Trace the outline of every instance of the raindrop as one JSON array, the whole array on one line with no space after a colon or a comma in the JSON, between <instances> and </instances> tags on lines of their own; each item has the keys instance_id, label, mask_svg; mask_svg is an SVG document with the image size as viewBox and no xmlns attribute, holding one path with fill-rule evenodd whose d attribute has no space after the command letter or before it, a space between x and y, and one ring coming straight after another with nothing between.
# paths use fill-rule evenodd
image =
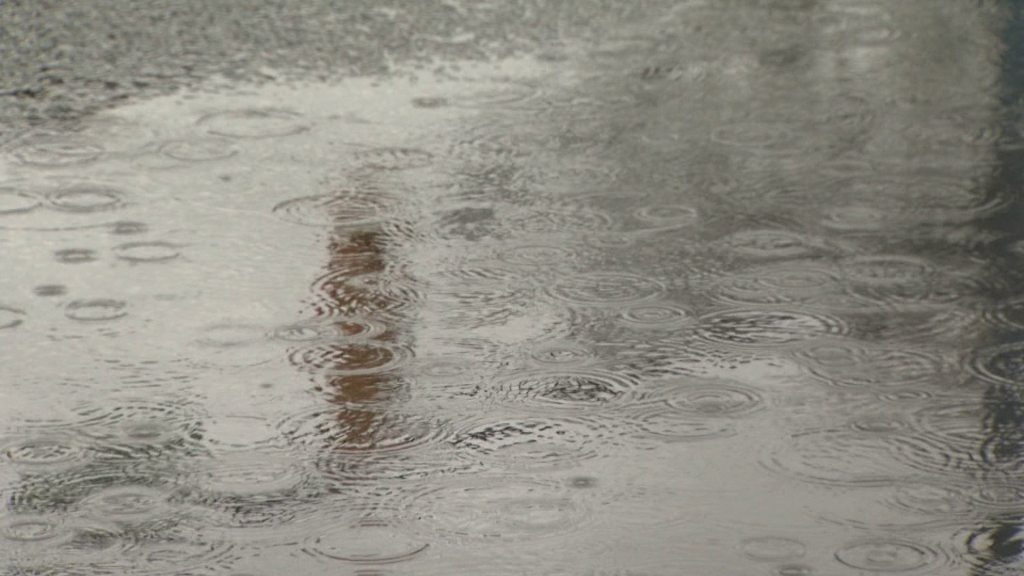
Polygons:
<instances>
[{"instance_id":1,"label":"raindrop","mask_svg":"<svg viewBox=\"0 0 1024 576\"><path fill-rule=\"evenodd\" d=\"M619 305L637 303L657 297L664 293L665 289L661 283L641 276L623 273L603 273L597 272L570 276L556 282L550 291L551 295L560 300L575 304L590 305Z\"/></svg>"},{"instance_id":2,"label":"raindrop","mask_svg":"<svg viewBox=\"0 0 1024 576\"><path fill-rule=\"evenodd\" d=\"M827 210L820 223L827 228L840 231L861 232L867 232L876 231L888 228L895 216L890 212L868 206L849 205L833 207Z\"/></svg>"},{"instance_id":3,"label":"raindrop","mask_svg":"<svg viewBox=\"0 0 1024 576\"><path fill-rule=\"evenodd\" d=\"M636 423L643 435L665 442L688 442L712 440L734 436L737 432L735 425L727 420L703 418L698 414L682 412L671 407L661 407L655 406L637 416Z\"/></svg>"},{"instance_id":4,"label":"raindrop","mask_svg":"<svg viewBox=\"0 0 1024 576\"><path fill-rule=\"evenodd\" d=\"M973 371L987 380L1004 383L1019 384L1024 382L1024 342L1019 342L996 347L974 351L974 357L970 364Z\"/></svg>"},{"instance_id":5,"label":"raindrop","mask_svg":"<svg viewBox=\"0 0 1024 576\"><path fill-rule=\"evenodd\" d=\"M484 460L490 465L498 464L519 470L532 470L571 467L586 459L597 457L616 444L615 433L607 425L595 420L577 417L567 418L527 418L494 419L468 426L454 435L450 442L456 448L467 451L467 455Z\"/></svg>"},{"instance_id":6,"label":"raindrop","mask_svg":"<svg viewBox=\"0 0 1024 576\"><path fill-rule=\"evenodd\" d=\"M69 530L59 521L47 516L30 516L15 515L7 517L0 524L0 533L4 538L17 544L24 544L40 542L46 542L48 546L53 546L59 543L68 541L74 536L73 531Z\"/></svg>"},{"instance_id":7,"label":"raindrop","mask_svg":"<svg viewBox=\"0 0 1024 576\"><path fill-rule=\"evenodd\" d=\"M25 467L30 469L34 468L47 469L69 465L77 465L89 459L91 454L85 446L70 439L58 436L33 436L13 440L9 439L0 443L0 453L6 460L12 464Z\"/></svg>"},{"instance_id":8,"label":"raindrop","mask_svg":"<svg viewBox=\"0 0 1024 576\"><path fill-rule=\"evenodd\" d=\"M812 576L815 572L811 566L804 564L784 564L776 567L773 571L773 576Z\"/></svg>"},{"instance_id":9,"label":"raindrop","mask_svg":"<svg viewBox=\"0 0 1024 576\"><path fill-rule=\"evenodd\" d=\"M379 194L377 190L358 191L353 190L327 195L304 196L284 201L273 207L272 211L286 221L307 226L330 227L353 226L372 224L380 222L393 207L392 202Z\"/></svg>"},{"instance_id":10,"label":"raindrop","mask_svg":"<svg viewBox=\"0 0 1024 576\"><path fill-rule=\"evenodd\" d=\"M47 197L51 207L64 212L89 213L116 209L124 204L125 193L111 186L81 183L60 187Z\"/></svg>"},{"instance_id":11,"label":"raindrop","mask_svg":"<svg viewBox=\"0 0 1024 576\"><path fill-rule=\"evenodd\" d=\"M939 520L949 520L950 515L961 515L971 513L974 509L970 500L960 489L951 486L926 483L910 483L899 486L888 501L893 507L907 512L924 514L932 516Z\"/></svg>"},{"instance_id":12,"label":"raindrop","mask_svg":"<svg viewBox=\"0 0 1024 576\"><path fill-rule=\"evenodd\" d=\"M196 339L196 344L217 348L228 348L253 344L263 341L266 337L266 327L256 324L250 324L229 322L206 326L201 331L202 335Z\"/></svg>"},{"instance_id":13,"label":"raindrop","mask_svg":"<svg viewBox=\"0 0 1024 576\"><path fill-rule=\"evenodd\" d=\"M153 527L160 532L140 535L141 543L131 550L129 558L133 570L149 574L187 573L202 569L203 573L226 574L238 559L238 553L234 551L235 544L224 539L220 531L194 527L183 523L169 526L165 523L158 523Z\"/></svg>"},{"instance_id":14,"label":"raindrop","mask_svg":"<svg viewBox=\"0 0 1024 576\"><path fill-rule=\"evenodd\" d=\"M725 244L736 253L757 258L795 258L808 255L812 247L804 237L796 233L782 230L761 229L759 230L749 230L737 232L724 239Z\"/></svg>"},{"instance_id":15,"label":"raindrop","mask_svg":"<svg viewBox=\"0 0 1024 576\"><path fill-rule=\"evenodd\" d=\"M744 555L753 560L777 562L797 559L803 557L806 551L806 547L802 542L789 538L774 536L766 536L748 539L741 542L740 549Z\"/></svg>"},{"instance_id":16,"label":"raindrop","mask_svg":"<svg viewBox=\"0 0 1024 576\"><path fill-rule=\"evenodd\" d=\"M119 522L131 522L136 523L161 517L168 509L167 502L170 494L158 489L145 486L115 486L95 493L84 499L81 503L82 508L100 519Z\"/></svg>"},{"instance_id":17,"label":"raindrop","mask_svg":"<svg viewBox=\"0 0 1024 576\"><path fill-rule=\"evenodd\" d=\"M217 138L190 138L192 139L177 140L166 142L160 149L161 154L172 159L187 162L198 162L224 160L233 156L239 152L238 148L229 141Z\"/></svg>"},{"instance_id":18,"label":"raindrop","mask_svg":"<svg viewBox=\"0 0 1024 576\"><path fill-rule=\"evenodd\" d=\"M271 337L280 340L291 342L314 342L339 339L343 339L349 342L370 340L380 336L388 331L389 327L386 323L372 319L355 317L340 317L332 320L317 320L305 321L276 328L271 332Z\"/></svg>"},{"instance_id":19,"label":"raindrop","mask_svg":"<svg viewBox=\"0 0 1024 576\"><path fill-rule=\"evenodd\" d=\"M68 289L66 286L57 284L46 284L35 286L32 290L33 294L42 297L52 297L64 295L68 293ZM3 326L2 320L0 320L0 328L4 327ZM2 309L0 309L0 316L2 316Z\"/></svg>"},{"instance_id":20,"label":"raindrop","mask_svg":"<svg viewBox=\"0 0 1024 576\"><path fill-rule=\"evenodd\" d=\"M884 285L924 281L928 279L935 271L933 266L924 259L908 256L886 255L862 256L852 258L840 263L845 278L855 283L861 283L871 285Z\"/></svg>"},{"instance_id":21,"label":"raindrop","mask_svg":"<svg viewBox=\"0 0 1024 576\"><path fill-rule=\"evenodd\" d=\"M118 258L131 262L162 262L176 258L180 254L179 249L176 245L170 243L159 241L151 242L134 242L122 244L113 249Z\"/></svg>"},{"instance_id":22,"label":"raindrop","mask_svg":"<svg viewBox=\"0 0 1024 576\"><path fill-rule=\"evenodd\" d=\"M400 170L420 168L430 165L434 160L434 155L422 149L395 147L384 147L359 151L354 154L355 159L361 166L379 170Z\"/></svg>"},{"instance_id":23,"label":"raindrop","mask_svg":"<svg viewBox=\"0 0 1024 576\"><path fill-rule=\"evenodd\" d=\"M266 500L275 500L283 494L293 492L308 481L299 466L289 457L259 450L219 454L211 464L197 473L199 489L212 496L214 500L225 500L224 505L237 498L245 498L249 501Z\"/></svg>"},{"instance_id":24,"label":"raindrop","mask_svg":"<svg viewBox=\"0 0 1024 576\"><path fill-rule=\"evenodd\" d=\"M25 312L14 308L4 306L0 306L0 330L12 328L20 325L24 319Z\"/></svg>"},{"instance_id":25,"label":"raindrop","mask_svg":"<svg viewBox=\"0 0 1024 576\"><path fill-rule=\"evenodd\" d=\"M916 570L926 567L932 567L942 561L942 556L936 551L924 545L890 538L883 540L871 540L846 545L838 550L835 554L836 559L843 564L856 569L874 572L907 572Z\"/></svg>"},{"instance_id":26,"label":"raindrop","mask_svg":"<svg viewBox=\"0 0 1024 576\"><path fill-rule=\"evenodd\" d=\"M100 158L105 151L102 146L90 142L67 137L50 136L50 137L39 138L21 145L13 150L14 156L22 163L34 166L59 168L60 167L79 165L93 162Z\"/></svg>"},{"instance_id":27,"label":"raindrop","mask_svg":"<svg viewBox=\"0 0 1024 576\"><path fill-rule=\"evenodd\" d=\"M289 416L277 426L290 442L335 454L341 453L359 455L374 452L408 451L424 444L436 441L450 434L449 428L445 423L402 413L378 411L362 406L335 406L326 408L320 407Z\"/></svg>"},{"instance_id":28,"label":"raindrop","mask_svg":"<svg viewBox=\"0 0 1024 576\"><path fill-rule=\"evenodd\" d=\"M391 564L411 559L428 548L427 543L403 532L397 527L387 522L370 518L366 518L354 521L330 521L325 529L317 531L316 535L308 537L302 545L302 551L315 556L357 564Z\"/></svg>"},{"instance_id":29,"label":"raindrop","mask_svg":"<svg viewBox=\"0 0 1024 576\"><path fill-rule=\"evenodd\" d=\"M912 467L918 463L912 461L919 451L931 452L921 440L908 434L881 432L866 432L850 428L835 430L815 430L796 434L790 437L788 445L767 456L764 463L768 468L810 483L834 486L882 486L914 479L919 475Z\"/></svg>"},{"instance_id":30,"label":"raindrop","mask_svg":"<svg viewBox=\"0 0 1024 576\"><path fill-rule=\"evenodd\" d=\"M515 265L530 266L554 266L574 261L578 256L575 250L564 246L544 245L524 245L511 248L502 252L498 257L504 262Z\"/></svg>"},{"instance_id":31,"label":"raindrop","mask_svg":"<svg viewBox=\"0 0 1024 576\"><path fill-rule=\"evenodd\" d=\"M618 318L620 323L632 329L648 331L673 331L679 328L690 326L696 322L688 310L671 304L654 304L628 307L620 313Z\"/></svg>"},{"instance_id":32,"label":"raindrop","mask_svg":"<svg viewBox=\"0 0 1024 576\"><path fill-rule=\"evenodd\" d=\"M714 296L720 300L739 304L772 305L799 304L813 299L821 293L835 293L840 291L841 285L838 278L829 271L810 267L777 268L773 267L738 275L732 275L722 278L713 288Z\"/></svg>"},{"instance_id":33,"label":"raindrop","mask_svg":"<svg viewBox=\"0 0 1024 576\"><path fill-rule=\"evenodd\" d=\"M293 351L289 356L291 363L298 368L319 374L334 375L372 374L390 371L403 364L410 355L408 348L375 342L356 343L336 342L326 342Z\"/></svg>"},{"instance_id":34,"label":"raindrop","mask_svg":"<svg viewBox=\"0 0 1024 576\"><path fill-rule=\"evenodd\" d=\"M573 410L605 407L609 404L624 401L630 397L637 386L636 381L626 376L608 372L580 370L561 372L541 372L522 374L499 381L493 393L510 404Z\"/></svg>"},{"instance_id":35,"label":"raindrop","mask_svg":"<svg viewBox=\"0 0 1024 576\"><path fill-rule=\"evenodd\" d=\"M841 320L826 315L806 312L776 310L738 309L713 313L702 317L699 332L703 337L712 342L745 347L762 347L769 348L783 346L827 336L840 335L847 331L847 327Z\"/></svg>"},{"instance_id":36,"label":"raindrop","mask_svg":"<svg viewBox=\"0 0 1024 576\"><path fill-rule=\"evenodd\" d=\"M578 530L588 517L587 510L566 494L560 485L501 477L493 477L453 482L439 488L419 494L408 505L409 513L423 521L430 537L452 538L473 541L488 541L505 542L546 538Z\"/></svg>"},{"instance_id":37,"label":"raindrop","mask_svg":"<svg viewBox=\"0 0 1024 576\"><path fill-rule=\"evenodd\" d=\"M637 209L633 212L634 217L646 224L645 228L656 230L694 225L698 219L698 213L696 209L685 205L672 204L666 205L645 206Z\"/></svg>"},{"instance_id":38,"label":"raindrop","mask_svg":"<svg viewBox=\"0 0 1024 576\"><path fill-rule=\"evenodd\" d=\"M81 405L73 411L82 418L80 432L86 436L100 442L97 450L113 449L117 451L123 447L136 446L141 448L159 446L165 447L200 438L203 416L178 401L155 398L128 398Z\"/></svg>"},{"instance_id":39,"label":"raindrop","mask_svg":"<svg viewBox=\"0 0 1024 576\"><path fill-rule=\"evenodd\" d=\"M199 126L204 126L209 133L220 136L257 139L288 136L300 133L308 129L297 114L279 110L259 109L227 111L212 114L205 116L198 121Z\"/></svg>"},{"instance_id":40,"label":"raindrop","mask_svg":"<svg viewBox=\"0 0 1024 576\"><path fill-rule=\"evenodd\" d=\"M88 322L108 321L120 318L127 314L127 303L121 300L109 299L81 299L70 302L65 308L65 316L73 320Z\"/></svg>"},{"instance_id":41,"label":"raindrop","mask_svg":"<svg viewBox=\"0 0 1024 576\"><path fill-rule=\"evenodd\" d=\"M788 128L784 125L769 123L754 123L740 123L723 126L712 131L711 136L712 141L722 145L758 149L765 149L790 140L792 136Z\"/></svg>"},{"instance_id":42,"label":"raindrop","mask_svg":"<svg viewBox=\"0 0 1024 576\"><path fill-rule=\"evenodd\" d=\"M96 261L98 257L95 250L87 249L77 249L74 248L58 250L55 254L55 258L58 262L66 264L74 264L91 262Z\"/></svg>"},{"instance_id":43,"label":"raindrop","mask_svg":"<svg viewBox=\"0 0 1024 576\"><path fill-rule=\"evenodd\" d=\"M41 200L36 196L26 192L22 192L12 187L5 187L0 187L0 216L11 214L16 214L28 212L36 208L41 204Z\"/></svg>"},{"instance_id":44,"label":"raindrop","mask_svg":"<svg viewBox=\"0 0 1024 576\"><path fill-rule=\"evenodd\" d=\"M519 211L509 215L502 220L503 226L513 233L527 235L550 234L560 234L576 232L583 233L592 233L613 228L613 219L607 214L580 206L576 206L569 208L561 208L531 209Z\"/></svg>"},{"instance_id":45,"label":"raindrop","mask_svg":"<svg viewBox=\"0 0 1024 576\"><path fill-rule=\"evenodd\" d=\"M111 233L118 235L130 235L141 234L147 232L149 228L147 224L141 222L127 221L119 221L111 224Z\"/></svg>"},{"instance_id":46,"label":"raindrop","mask_svg":"<svg viewBox=\"0 0 1024 576\"><path fill-rule=\"evenodd\" d=\"M417 108L424 108L431 109L445 107L449 105L448 99L441 97L416 97L411 100L412 105Z\"/></svg>"},{"instance_id":47,"label":"raindrop","mask_svg":"<svg viewBox=\"0 0 1024 576\"><path fill-rule=\"evenodd\" d=\"M806 365L811 373L826 383L844 386L887 389L929 383L942 374L944 362L936 355L904 348L876 347L855 342L845 343L836 342L808 345L796 351L797 358Z\"/></svg>"},{"instance_id":48,"label":"raindrop","mask_svg":"<svg viewBox=\"0 0 1024 576\"><path fill-rule=\"evenodd\" d=\"M589 363L597 359L597 355L594 349L589 346L580 343L568 341L556 341L554 342L544 342L532 347L529 352L529 356L535 364L542 366L577 366Z\"/></svg>"},{"instance_id":49,"label":"raindrop","mask_svg":"<svg viewBox=\"0 0 1024 576\"><path fill-rule=\"evenodd\" d=\"M659 397L663 397L669 405L684 412L689 412L705 416L744 416L764 408L764 400L757 392L741 384L718 382L711 384L698 384L688 383L675 386L668 390L662 389L654 393Z\"/></svg>"}]
</instances>

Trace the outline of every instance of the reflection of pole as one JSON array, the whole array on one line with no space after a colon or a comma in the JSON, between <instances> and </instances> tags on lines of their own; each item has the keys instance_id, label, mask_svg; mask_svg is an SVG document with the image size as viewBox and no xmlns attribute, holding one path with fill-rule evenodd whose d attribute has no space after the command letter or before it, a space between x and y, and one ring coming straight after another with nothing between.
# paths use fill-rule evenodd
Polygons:
<instances>
[{"instance_id":1,"label":"reflection of pole","mask_svg":"<svg viewBox=\"0 0 1024 576\"><path fill-rule=\"evenodd\" d=\"M1003 465L1010 464L1010 470L1014 470L1024 454L1024 400L1018 387L993 383L985 393L985 420L986 441L981 450L985 457L985 471L998 475ZM980 576L989 574L1006 573L1006 569L1021 561L1024 550L1024 542L1019 538L1024 520L1019 513L995 518L974 528L971 540L978 557L974 559L973 574ZM1004 0L1004 7L1010 13L1002 36L1006 49L1002 56L1001 71L1002 105L1016 115L1024 97L1024 0ZM1024 178L1024 150L998 150L996 172L991 181L994 194L1011 197L1011 203L1007 209L992 217L986 224L1001 236L1014 239L1019 236L1021 218L1024 213L1024 197L1020 193ZM1004 277L1016 267L999 265L997 254L993 267L994 273ZM1005 295L993 294L996 301ZM1015 474L1006 479L1013 482ZM1010 117L1012 123L1020 119Z\"/></svg>"},{"instance_id":2,"label":"reflection of pole","mask_svg":"<svg viewBox=\"0 0 1024 576\"><path fill-rule=\"evenodd\" d=\"M383 246L383 232L377 229L337 227L333 232L328 244L329 258L325 270L335 280L317 296L328 300L327 306L315 307L316 315L327 316L342 311L357 310L368 319L384 323L380 313L394 304L385 296L366 284L352 281L358 277L383 273L386 267L385 252ZM343 437L333 439L337 446L348 451L363 449L371 450L385 439L378 436L388 431L377 424L383 414L374 408L375 403L386 400L386 392L393 377L388 374L342 374L328 376L324 386L329 396L329 402L337 407L334 414ZM351 366L372 365L374 352L373 347L355 347L342 339L327 345L331 357L345 358ZM394 327L388 324L386 331L375 339L384 342L395 342Z\"/></svg>"}]
</instances>

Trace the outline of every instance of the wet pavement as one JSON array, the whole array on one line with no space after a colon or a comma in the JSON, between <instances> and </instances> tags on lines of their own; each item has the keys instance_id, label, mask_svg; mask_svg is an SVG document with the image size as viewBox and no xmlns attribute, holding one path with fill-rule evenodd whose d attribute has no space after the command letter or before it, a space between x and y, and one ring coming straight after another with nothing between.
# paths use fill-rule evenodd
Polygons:
<instances>
[{"instance_id":1,"label":"wet pavement","mask_svg":"<svg viewBox=\"0 0 1024 576\"><path fill-rule=\"evenodd\" d=\"M1024 567L1024 408L1021 187L1024 22L1017 2L688 0L623 7L596 1L560 6L540 2L351 6L258 4L248 23L274 23L263 51L232 12L182 4L147 44L165 47L160 57L130 50L99 67L140 20L132 11L106 22L104 2L81 14L85 34L61 27L7 53L20 73L3 90L0 177L0 574L75 575L463 574L702 575L1018 574ZM144 65L189 68L123 91L88 88L90 74L122 86ZM47 20L18 3L1 24L26 36ZM36 74L57 45L69 48L61 83ZM187 49L190 25L227 31L198 51ZM370 40L358 49L323 48L338 29Z\"/></svg>"}]
</instances>

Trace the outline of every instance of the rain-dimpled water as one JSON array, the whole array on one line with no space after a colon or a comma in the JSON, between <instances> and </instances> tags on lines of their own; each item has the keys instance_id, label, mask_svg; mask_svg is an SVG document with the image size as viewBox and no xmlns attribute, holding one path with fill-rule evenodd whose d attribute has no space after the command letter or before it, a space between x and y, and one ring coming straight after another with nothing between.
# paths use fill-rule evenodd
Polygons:
<instances>
[{"instance_id":1,"label":"rain-dimpled water","mask_svg":"<svg viewBox=\"0 0 1024 576\"><path fill-rule=\"evenodd\" d=\"M380 39L381 69L317 75L317 51L235 78L222 51L215 68L165 74L191 78L162 93L137 93L76 114L34 114L30 88L3 91L0 106L9 105L0 156L0 574L48 576L493 575L665 576L1008 575L1024 573L1024 219L1024 23L1013 0L701 0L557 3L511 2L525 19L476 31L468 24L431 36L403 27L409 43ZM307 31L370 30L380 22L429 25L431 9L453 22L484 17L501 3L454 2L331 9L348 16L296 24L295 46L314 41Z\"/></svg>"}]
</instances>

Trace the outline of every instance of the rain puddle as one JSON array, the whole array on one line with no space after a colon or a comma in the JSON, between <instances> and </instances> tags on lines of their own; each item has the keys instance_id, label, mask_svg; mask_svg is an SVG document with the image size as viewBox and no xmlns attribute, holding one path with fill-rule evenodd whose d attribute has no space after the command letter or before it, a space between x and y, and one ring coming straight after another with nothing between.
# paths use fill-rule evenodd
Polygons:
<instances>
[{"instance_id":1,"label":"rain puddle","mask_svg":"<svg viewBox=\"0 0 1024 576\"><path fill-rule=\"evenodd\" d=\"M0 148L0 355L4 376L0 388L0 555L3 574L585 574L703 575L1014 574L1023 569L1024 477L1024 303L1015 292L1024 251L1019 224L1020 81L1002 60L1006 32L991 4L855 2L688 2L595 40L567 39L543 53L487 63L449 62L374 79L239 86L233 81L118 107L75 124L40 127Z\"/></svg>"}]
</instances>

